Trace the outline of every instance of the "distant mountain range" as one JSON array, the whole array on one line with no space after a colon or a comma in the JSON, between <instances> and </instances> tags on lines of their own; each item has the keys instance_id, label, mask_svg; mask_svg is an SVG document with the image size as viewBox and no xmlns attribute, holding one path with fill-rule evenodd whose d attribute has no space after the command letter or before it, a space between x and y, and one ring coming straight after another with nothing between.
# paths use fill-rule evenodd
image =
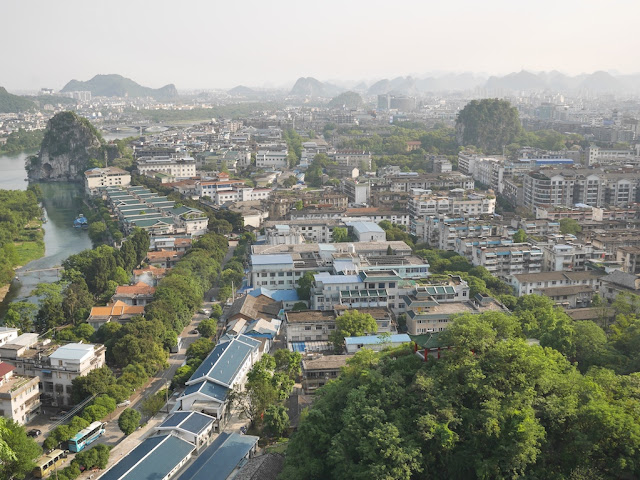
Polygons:
<instances>
[{"instance_id":1,"label":"distant mountain range","mask_svg":"<svg viewBox=\"0 0 640 480\"><path fill-rule=\"evenodd\" d=\"M178 94L176 87L172 84L156 89L142 86L130 79L114 74L108 75L97 75L88 81L84 81L72 80L63 87L62 92L83 91L90 91L93 96L118 97L151 97L159 101L170 100L177 98Z\"/></svg>"},{"instance_id":2,"label":"distant mountain range","mask_svg":"<svg viewBox=\"0 0 640 480\"><path fill-rule=\"evenodd\" d=\"M333 84L321 82L313 77L301 77L296 82L290 92L290 95L295 96L306 96L331 98L345 91L346 90Z\"/></svg>"},{"instance_id":3,"label":"distant mountain range","mask_svg":"<svg viewBox=\"0 0 640 480\"><path fill-rule=\"evenodd\" d=\"M36 107L35 103L21 96L10 94L4 87L0 87L0 113L16 113L37 108Z\"/></svg>"},{"instance_id":4,"label":"distant mountain range","mask_svg":"<svg viewBox=\"0 0 640 480\"><path fill-rule=\"evenodd\" d=\"M574 76L568 76L557 71L534 73L525 70L503 76L492 76L488 78L469 73L455 74L447 74L437 77L415 78L410 76L379 80L368 86L362 81L350 90L369 96L384 94L409 95L413 96L433 92L458 91L473 90L479 88L485 89L489 95L504 91L520 92L549 90L559 92L584 92L621 94L626 93L640 93L640 74L615 76L609 73L602 71ZM292 95L331 98L347 89L309 77L303 77L298 79L290 93Z\"/></svg>"}]
</instances>

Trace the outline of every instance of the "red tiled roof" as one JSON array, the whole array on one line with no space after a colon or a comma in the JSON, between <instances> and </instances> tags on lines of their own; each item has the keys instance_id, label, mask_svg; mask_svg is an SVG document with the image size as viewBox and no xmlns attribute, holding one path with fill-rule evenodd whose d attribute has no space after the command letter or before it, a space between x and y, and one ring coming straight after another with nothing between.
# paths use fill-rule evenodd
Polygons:
<instances>
[{"instance_id":1,"label":"red tiled roof","mask_svg":"<svg viewBox=\"0 0 640 480\"><path fill-rule=\"evenodd\" d=\"M0 362L0 377L3 377L16 368L15 366L9 364L4 362Z\"/></svg>"}]
</instances>

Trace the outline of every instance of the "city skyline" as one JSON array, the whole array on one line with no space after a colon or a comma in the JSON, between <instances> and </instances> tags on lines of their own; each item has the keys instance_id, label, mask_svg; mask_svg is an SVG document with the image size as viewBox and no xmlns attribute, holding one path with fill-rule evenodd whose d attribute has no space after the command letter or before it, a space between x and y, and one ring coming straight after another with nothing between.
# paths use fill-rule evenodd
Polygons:
<instances>
[{"instance_id":1,"label":"city skyline","mask_svg":"<svg viewBox=\"0 0 640 480\"><path fill-rule=\"evenodd\" d=\"M413 5L409 2L398 2L391 8L381 1L340 3L333 1L324 2L320 9L286 0L274 5L251 0L238 4L217 5L200 1L184 2L179 9L166 0L153 3L154 8L117 1L101 5L71 0L64 7L44 1L25 3L12 2L2 7L9 21L0 34L4 50L0 84L11 91L36 90L43 87L59 89L72 79L87 81L97 74L117 73L154 88L173 82L180 90L231 88L237 85L289 88L298 77L314 77L322 81L355 82L410 75L421 78L440 72L475 72L479 75L501 75L522 70L534 72L558 70L571 76L601 70L629 75L638 72L633 56L627 53L640 48L640 38L634 34L633 20L640 11L640 5L619 1L609 2L604 10L600 2L569 0L561 3L545 0L528 7L501 0L480 3L463 0L445 4ZM625 48L612 48L607 33L616 32L615 42ZM29 18L28 29L20 19ZM619 16L621 7L627 13Z\"/></svg>"}]
</instances>

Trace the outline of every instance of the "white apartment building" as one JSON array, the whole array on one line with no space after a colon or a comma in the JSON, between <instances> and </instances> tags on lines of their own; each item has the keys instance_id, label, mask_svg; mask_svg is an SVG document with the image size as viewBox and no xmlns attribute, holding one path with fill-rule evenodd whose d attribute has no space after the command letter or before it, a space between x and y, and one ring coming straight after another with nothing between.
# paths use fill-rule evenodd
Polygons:
<instances>
[{"instance_id":1,"label":"white apartment building","mask_svg":"<svg viewBox=\"0 0 640 480\"><path fill-rule=\"evenodd\" d=\"M1 346L16 339L18 336L18 329L9 327L0 327L0 346Z\"/></svg>"},{"instance_id":2,"label":"white apartment building","mask_svg":"<svg viewBox=\"0 0 640 480\"><path fill-rule=\"evenodd\" d=\"M432 216L433 215L445 214L461 216L476 216L486 214L495 214L496 196L474 193L469 193L459 190L452 190L449 196L434 194L429 190L417 189L412 188L407 207L410 214L414 217L418 217L426 215Z\"/></svg>"},{"instance_id":3,"label":"white apartment building","mask_svg":"<svg viewBox=\"0 0 640 480\"><path fill-rule=\"evenodd\" d=\"M590 145L586 151L587 164L590 166L598 164L601 165L624 164L632 163L637 164L640 160L638 156L638 152L634 150L625 150L607 149L601 148L595 145Z\"/></svg>"},{"instance_id":4,"label":"white apartment building","mask_svg":"<svg viewBox=\"0 0 640 480\"><path fill-rule=\"evenodd\" d=\"M157 157L139 157L137 160L137 168L141 175L153 175L154 172L163 173L177 179L186 179L196 176L196 161L191 157L178 157L161 156Z\"/></svg>"},{"instance_id":5,"label":"white apartment building","mask_svg":"<svg viewBox=\"0 0 640 480\"><path fill-rule=\"evenodd\" d=\"M341 167L355 167L359 169L364 166L366 171L371 169L372 156L370 152L357 150L337 150L329 156Z\"/></svg>"},{"instance_id":6,"label":"white apartment building","mask_svg":"<svg viewBox=\"0 0 640 480\"><path fill-rule=\"evenodd\" d=\"M21 425L28 423L40 413L40 392L38 384L39 380L38 377L30 377L14 375L16 367L7 363L0 362L0 416L10 419Z\"/></svg>"},{"instance_id":7,"label":"white apartment building","mask_svg":"<svg viewBox=\"0 0 640 480\"><path fill-rule=\"evenodd\" d=\"M286 169L288 165L288 148L282 148L280 149L274 149L258 150L256 154L256 167L259 168L278 170Z\"/></svg>"},{"instance_id":8,"label":"white apartment building","mask_svg":"<svg viewBox=\"0 0 640 480\"><path fill-rule=\"evenodd\" d=\"M588 286L595 290L599 290L600 286L600 279L606 275L602 272L594 271L581 271L571 272L555 271L553 272L547 272L523 274L517 274L507 277L507 281L514 287L516 296L520 296L532 294L538 289L555 288L570 286Z\"/></svg>"},{"instance_id":9,"label":"white apartment building","mask_svg":"<svg viewBox=\"0 0 640 480\"><path fill-rule=\"evenodd\" d=\"M98 191L107 187L120 186L126 186L131 184L131 176L129 172L116 167L107 167L105 168L94 168L84 172L85 180L85 191L91 195L95 195Z\"/></svg>"},{"instance_id":10,"label":"white apartment building","mask_svg":"<svg viewBox=\"0 0 640 480\"><path fill-rule=\"evenodd\" d=\"M332 243L333 228L343 225L339 219L314 220L301 220L290 220L268 221L264 224L266 240L267 245L290 244L299 244L307 242L314 243Z\"/></svg>"},{"instance_id":11,"label":"white apartment building","mask_svg":"<svg viewBox=\"0 0 640 480\"><path fill-rule=\"evenodd\" d=\"M484 267L492 274L501 278L506 278L511 275L530 273L538 273L542 271L543 259L543 253L541 249L528 243L520 243L518 244L506 245L495 247L477 247L473 249L472 258L472 263L477 266L479 265Z\"/></svg>"},{"instance_id":12,"label":"white apartment building","mask_svg":"<svg viewBox=\"0 0 640 480\"><path fill-rule=\"evenodd\" d=\"M369 204L370 188L369 183L359 183L352 179L344 179L342 182L342 192L346 194L348 198L350 203L361 204Z\"/></svg>"},{"instance_id":13,"label":"white apartment building","mask_svg":"<svg viewBox=\"0 0 640 480\"><path fill-rule=\"evenodd\" d=\"M546 271L556 271L560 272L583 271L587 269L587 260L594 259L602 259L605 253L604 250L598 249L591 245L583 245L569 242L562 244L545 245L543 248L543 269Z\"/></svg>"},{"instance_id":14,"label":"white apartment building","mask_svg":"<svg viewBox=\"0 0 640 480\"><path fill-rule=\"evenodd\" d=\"M76 377L85 375L90 371L105 365L105 354L106 348L102 345L72 343L61 346L51 344L49 339L38 343L37 334L24 334L14 340L0 347L0 360L10 364L16 367L16 373L20 375L35 376L40 378L40 390L43 396L48 398L54 406L68 405L71 403L72 381Z\"/></svg>"},{"instance_id":15,"label":"white apartment building","mask_svg":"<svg viewBox=\"0 0 640 480\"><path fill-rule=\"evenodd\" d=\"M212 202L218 205L222 205L228 202L259 201L268 199L272 191L271 189L267 188L237 187L232 188L234 189L226 190L218 190L212 198Z\"/></svg>"},{"instance_id":16,"label":"white apartment building","mask_svg":"<svg viewBox=\"0 0 640 480\"><path fill-rule=\"evenodd\" d=\"M505 173L504 159L489 157L484 157L473 154L462 152L458 154L458 167L459 171L472 176L474 180L502 194L503 184L503 180Z\"/></svg>"}]
</instances>

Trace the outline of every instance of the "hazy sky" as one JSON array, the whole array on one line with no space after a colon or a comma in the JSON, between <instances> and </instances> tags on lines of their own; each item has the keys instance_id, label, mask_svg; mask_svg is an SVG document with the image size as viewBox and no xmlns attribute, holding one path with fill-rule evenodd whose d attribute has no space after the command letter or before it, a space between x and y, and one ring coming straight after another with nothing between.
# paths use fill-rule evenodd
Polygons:
<instances>
[{"instance_id":1,"label":"hazy sky","mask_svg":"<svg viewBox=\"0 0 640 480\"><path fill-rule=\"evenodd\" d=\"M368 80L406 75L425 76L427 72L445 71L502 74L523 69L535 71L556 69L569 74L604 70L632 73L638 72L640 2L632 0L438 0L384 0L269 0L125 0L0 0L0 85L11 91L38 89L44 87L59 89L70 79L87 80L99 73L119 73L151 88L173 83L180 89L275 85L291 85L299 76L313 76L319 79Z\"/></svg>"}]
</instances>

